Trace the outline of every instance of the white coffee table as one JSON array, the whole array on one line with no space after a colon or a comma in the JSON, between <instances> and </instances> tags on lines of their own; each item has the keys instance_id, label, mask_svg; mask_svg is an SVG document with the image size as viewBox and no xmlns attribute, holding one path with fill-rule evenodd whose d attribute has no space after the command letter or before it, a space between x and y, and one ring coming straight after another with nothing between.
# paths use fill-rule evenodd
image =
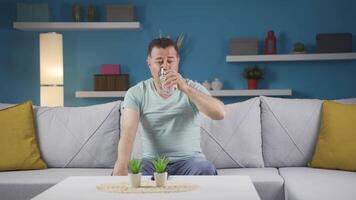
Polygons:
<instances>
[{"instance_id":1,"label":"white coffee table","mask_svg":"<svg viewBox=\"0 0 356 200\"><path fill-rule=\"evenodd\" d=\"M170 180L193 183L198 185L198 188L192 191L187 192L167 193L109 193L96 190L96 186L100 184L120 182L128 181L128 176L74 176L65 179L59 183L33 198L33 200L69 200L80 199L89 200L93 199L108 200L158 200L162 199L175 200L234 200L260 200L255 188L249 176L171 176ZM141 180L149 180L150 177L146 176Z\"/></svg>"}]
</instances>

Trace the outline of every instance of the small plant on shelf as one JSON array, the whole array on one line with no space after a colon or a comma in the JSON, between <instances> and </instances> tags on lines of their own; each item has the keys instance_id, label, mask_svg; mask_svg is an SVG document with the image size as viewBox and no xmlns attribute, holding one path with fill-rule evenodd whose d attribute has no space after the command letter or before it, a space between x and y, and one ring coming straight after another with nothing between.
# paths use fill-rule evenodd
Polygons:
<instances>
[{"instance_id":1,"label":"small plant on shelf","mask_svg":"<svg viewBox=\"0 0 356 200\"><path fill-rule=\"evenodd\" d=\"M181 52L182 50L183 45L184 41L184 37L185 37L183 33L180 33L177 37L175 43L178 49L178 52Z\"/></svg>"},{"instance_id":2,"label":"small plant on shelf","mask_svg":"<svg viewBox=\"0 0 356 200\"><path fill-rule=\"evenodd\" d=\"M304 44L300 42L296 42L293 46L293 53L306 53L305 49L305 45Z\"/></svg>"},{"instance_id":3,"label":"small plant on shelf","mask_svg":"<svg viewBox=\"0 0 356 200\"><path fill-rule=\"evenodd\" d=\"M246 67L243 71L242 74L245 79L247 79L248 83L248 89L257 89L258 80L263 79L264 77L264 73L262 69L257 66L248 66L250 67Z\"/></svg>"}]
</instances>

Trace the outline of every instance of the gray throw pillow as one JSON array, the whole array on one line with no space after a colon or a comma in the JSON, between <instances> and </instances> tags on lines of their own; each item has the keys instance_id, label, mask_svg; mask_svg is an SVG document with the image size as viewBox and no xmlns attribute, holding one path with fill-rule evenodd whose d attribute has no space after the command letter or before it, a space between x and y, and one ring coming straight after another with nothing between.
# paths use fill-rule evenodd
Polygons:
<instances>
[{"instance_id":1,"label":"gray throw pillow","mask_svg":"<svg viewBox=\"0 0 356 200\"><path fill-rule=\"evenodd\" d=\"M261 141L260 110L260 102L259 98L253 98L249 100L237 103L225 105L226 115L223 120L213 120L202 114L201 117L201 146L206 158L215 164L217 168L253 167L262 167L264 166L262 154Z\"/></svg>"},{"instance_id":2,"label":"gray throw pillow","mask_svg":"<svg viewBox=\"0 0 356 200\"><path fill-rule=\"evenodd\" d=\"M270 167L281 167L306 166L312 157L319 131L322 101L317 99L290 99L267 97L261 97L261 116L263 153L265 166Z\"/></svg>"},{"instance_id":3,"label":"gray throw pillow","mask_svg":"<svg viewBox=\"0 0 356 200\"><path fill-rule=\"evenodd\" d=\"M60 167L95 168L112 168L117 158L117 146L119 138L120 108L121 101L84 107L34 107L35 116L37 127L37 132L41 154L48 167Z\"/></svg>"}]
</instances>

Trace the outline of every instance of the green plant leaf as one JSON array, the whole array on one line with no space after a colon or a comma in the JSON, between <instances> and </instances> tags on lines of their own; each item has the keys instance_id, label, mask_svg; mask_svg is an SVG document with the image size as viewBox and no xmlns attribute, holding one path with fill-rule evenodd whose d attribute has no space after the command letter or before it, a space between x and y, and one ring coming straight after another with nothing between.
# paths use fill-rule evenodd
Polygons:
<instances>
[{"instance_id":1,"label":"green plant leaf","mask_svg":"<svg viewBox=\"0 0 356 200\"><path fill-rule=\"evenodd\" d=\"M251 66L247 67L243 70L242 74L244 78L249 79L255 79L260 80L258 79L263 79L263 74L264 76L262 69L258 68L260 67L254 66Z\"/></svg>"},{"instance_id":2,"label":"green plant leaf","mask_svg":"<svg viewBox=\"0 0 356 200\"><path fill-rule=\"evenodd\" d=\"M155 172L160 173L164 173L166 171L168 163L169 163L169 161L165 156L159 157L161 156L158 156L152 160L153 166L154 164Z\"/></svg>"},{"instance_id":3,"label":"green plant leaf","mask_svg":"<svg viewBox=\"0 0 356 200\"><path fill-rule=\"evenodd\" d=\"M184 39L184 34L182 33L180 33L176 39L176 41L175 42L179 52L180 51L181 51L183 45Z\"/></svg>"},{"instance_id":4,"label":"green plant leaf","mask_svg":"<svg viewBox=\"0 0 356 200\"><path fill-rule=\"evenodd\" d=\"M137 159L133 159L129 161L128 168L130 172L130 173L135 174L141 173L140 172L142 167L142 163L141 160Z\"/></svg>"}]
</instances>

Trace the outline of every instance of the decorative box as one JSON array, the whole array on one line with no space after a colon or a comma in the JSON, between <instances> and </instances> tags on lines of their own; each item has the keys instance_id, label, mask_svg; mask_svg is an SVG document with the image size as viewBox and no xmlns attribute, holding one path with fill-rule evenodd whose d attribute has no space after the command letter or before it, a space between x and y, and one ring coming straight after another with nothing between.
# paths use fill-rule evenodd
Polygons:
<instances>
[{"instance_id":1,"label":"decorative box","mask_svg":"<svg viewBox=\"0 0 356 200\"><path fill-rule=\"evenodd\" d=\"M258 53L258 39L256 38L231 38L229 42L229 47L230 55L257 55Z\"/></svg>"},{"instance_id":2,"label":"decorative box","mask_svg":"<svg viewBox=\"0 0 356 200\"><path fill-rule=\"evenodd\" d=\"M101 74L120 74L120 64L102 64L101 67Z\"/></svg>"},{"instance_id":3,"label":"decorative box","mask_svg":"<svg viewBox=\"0 0 356 200\"><path fill-rule=\"evenodd\" d=\"M49 8L47 3L37 3L33 4L27 3L17 3L17 12L16 10L17 19L15 19L19 22L27 22L25 21L34 22L48 22L50 17L50 15Z\"/></svg>"},{"instance_id":4,"label":"decorative box","mask_svg":"<svg viewBox=\"0 0 356 200\"><path fill-rule=\"evenodd\" d=\"M329 53L348 52L352 52L352 34L350 33L319 33L321 34L317 34L316 38L317 48L317 52L320 53Z\"/></svg>"},{"instance_id":5,"label":"decorative box","mask_svg":"<svg viewBox=\"0 0 356 200\"><path fill-rule=\"evenodd\" d=\"M135 7L132 5L107 5L106 10L107 21L110 22L131 22L135 21Z\"/></svg>"},{"instance_id":6,"label":"decorative box","mask_svg":"<svg viewBox=\"0 0 356 200\"><path fill-rule=\"evenodd\" d=\"M106 75L100 74L96 74L98 75L94 75L94 90L97 91L125 91L129 89L129 75L127 74Z\"/></svg>"}]
</instances>

